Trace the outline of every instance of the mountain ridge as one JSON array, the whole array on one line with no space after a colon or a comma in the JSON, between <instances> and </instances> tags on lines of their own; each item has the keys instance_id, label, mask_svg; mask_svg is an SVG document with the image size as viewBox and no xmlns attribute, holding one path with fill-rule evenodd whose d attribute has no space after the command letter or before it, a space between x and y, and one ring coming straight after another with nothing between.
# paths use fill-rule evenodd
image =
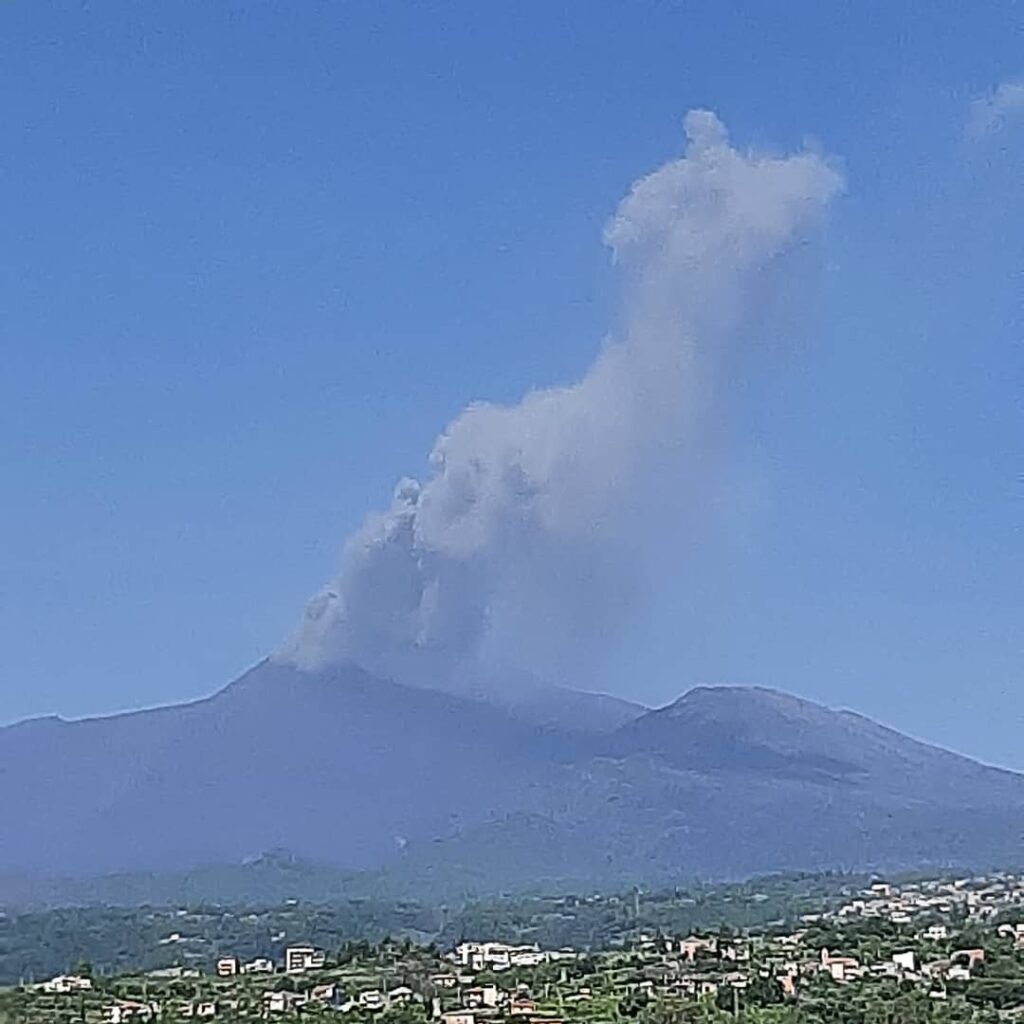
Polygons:
<instances>
[{"instance_id":1,"label":"mountain ridge","mask_svg":"<svg viewBox=\"0 0 1024 1024\"><path fill-rule=\"evenodd\" d=\"M376 871L410 886L439 884L512 885L531 879L644 882L699 875L729 877L772 870L920 866L940 862L1005 862L1019 855L1024 807L1024 775L988 766L903 735L854 712L838 711L765 687L697 686L662 708L602 704L585 728L574 728L574 709L603 702L601 696L558 690L547 707L520 709L476 695L443 692L382 680L350 664L311 674L267 658L212 696L183 704L76 721L39 718L0 729L0 798L8 826L0 836L0 874L77 875L132 871L181 871L209 863L235 863L275 847L354 872Z\"/></svg>"}]
</instances>

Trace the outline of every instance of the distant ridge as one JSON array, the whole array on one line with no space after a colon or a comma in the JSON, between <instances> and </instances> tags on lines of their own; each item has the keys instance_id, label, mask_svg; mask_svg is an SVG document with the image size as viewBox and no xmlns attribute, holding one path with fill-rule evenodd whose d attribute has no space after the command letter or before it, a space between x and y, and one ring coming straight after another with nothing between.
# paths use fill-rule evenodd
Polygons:
<instances>
[{"instance_id":1,"label":"distant ridge","mask_svg":"<svg viewBox=\"0 0 1024 1024\"><path fill-rule=\"evenodd\" d=\"M775 870L886 869L1015 863L1024 842L1024 778L914 740L860 716L759 687L696 687L666 707L651 711L596 695L539 688L521 703L404 687L349 665L314 674L265 660L213 697L183 705L74 722L47 717L0 729L0 799L6 822L0 837L0 875L16 878L23 894L44 878L183 871L209 864L237 864L275 848L342 872L371 872L375 884L393 888L462 887L480 891L530 884L636 882L732 877Z\"/></svg>"}]
</instances>

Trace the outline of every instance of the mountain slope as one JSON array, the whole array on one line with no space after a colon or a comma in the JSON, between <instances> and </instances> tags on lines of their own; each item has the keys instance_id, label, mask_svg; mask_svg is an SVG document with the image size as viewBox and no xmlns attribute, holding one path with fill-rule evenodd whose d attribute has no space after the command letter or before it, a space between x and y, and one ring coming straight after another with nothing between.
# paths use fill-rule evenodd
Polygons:
<instances>
[{"instance_id":1,"label":"mountain slope","mask_svg":"<svg viewBox=\"0 0 1024 1024\"><path fill-rule=\"evenodd\" d=\"M549 758L550 739L485 703L384 682L351 666L317 677L266 661L214 697L188 705L74 723L44 719L0 731L0 802L12 827L0 838L0 870L35 868L86 871L168 866L240 858L282 845L360 868L394 854L408 836L448 831L465 817L487 816L513 796L508 771L526 781Z\"/></svg>"},{"instance_id":2,"label":"mountain slope","mask_svg":"<svg viewBox=\"0 0 1024 1024\"><path fill-rule=\"evenodd\" d=\"M675 767L769 772L780 776L846 784L881 794L901 795L930 801L985 805L1020 801L1022 777L1015 773L985 766L965 757L913 739L850 711L837 711L764 687L697 687L664 708L643 715L617 732L612 745L615 752L656 754Z\"/></svg>"},{"instance_id":3,"label":"mountain slope","mask_svg":"<svg viewBox=\"0 0 1024 1024\"><path fill-rule=\"evenodd\" d=\"M665 708L641 714L632 706L620 707L594 709L598 697L572 693L538 694L541 712L386 682L350 665L313 676L268 660L213 697L187 705L81 722L43 719L0 730L0 874L43 875L179 869L242 860L267 849L286 848L301 856L355 870L378 869L388 885L493 888L541 882L644 881L733 876L770 870L1007 863L1019 857L1024 819L1024 777L985 766L901 735L864 718L763 689L699 687Z\"/></svg>"}]
</instances>

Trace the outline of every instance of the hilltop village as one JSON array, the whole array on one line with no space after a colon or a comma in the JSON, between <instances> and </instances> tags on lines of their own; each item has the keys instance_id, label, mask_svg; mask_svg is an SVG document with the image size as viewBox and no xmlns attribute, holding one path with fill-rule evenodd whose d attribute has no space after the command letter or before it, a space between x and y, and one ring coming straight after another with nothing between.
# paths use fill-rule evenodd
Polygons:
<instances>
[{"instance_id":1,"label":"hilltop village","mask_svg":"<svg viewBox=\"0 0 1024 1024\"><path fill-rule=\"evenodd\" d=\"M604 948L547 948L538 942L464 938L447 948L406 938L347 942L332 950L277 934L283 955L246 957L222 948L205 964L183 956L177 965L140 972L101 974L84 964L42 981L23 982L0 992L0 1021L81 1024L200 1020L247 1021L296 1018L331 1019L346 1024L566 1024L633 1020L646 1024L742 1018L753 1021L849 1021L883 1024L922 1020L960 1021L1024 1019L1024 876L1003 874L984 877L893 883L878 880L834 899L830 906L750 928L720 927L684 935L663 930L627 930ZM187 947L188 912L179 912L183 930L159 939L163 948Z\"/></svg>"}]
</instances>

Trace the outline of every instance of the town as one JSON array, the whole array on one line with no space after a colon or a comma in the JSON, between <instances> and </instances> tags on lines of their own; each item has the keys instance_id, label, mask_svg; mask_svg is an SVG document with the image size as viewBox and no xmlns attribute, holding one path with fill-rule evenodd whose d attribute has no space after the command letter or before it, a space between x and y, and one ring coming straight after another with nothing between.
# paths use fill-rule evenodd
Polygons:
<instances>
[{"instance_id":1,"label":"town","mask_svg":"<svg viewBox=\"0 0 1024 1024\"><path fill-rule=\"evenodd\" d=\"M283 955L244 957L224 948L205 964L185 956L175 965L137 972L101 973L84 963L43 981L25 981L0 991L0 1021L90 1024L190 1020L243 1021L295 1017L392 1024L434 1021L440 1024L566 1024L634 1019L646 1024L713 1019L864 1021L1024 1019L1024 875L996 874L986 876L893 882L874 880L858 888L839 886L820 908L744 929L723 925L679 935L663 928L627 927L600 948L549 948L536 941L500 942L481 934L444 947L406 937L347 941L333 950L274 934ZM634 926L644 920L639 891L632 897L588 898L631 911ZM173 931L158 941L164 949L187 945L187 936ZM754 887L743 895L754 907L768 898Z\"/></svg>"}]
</instances>

